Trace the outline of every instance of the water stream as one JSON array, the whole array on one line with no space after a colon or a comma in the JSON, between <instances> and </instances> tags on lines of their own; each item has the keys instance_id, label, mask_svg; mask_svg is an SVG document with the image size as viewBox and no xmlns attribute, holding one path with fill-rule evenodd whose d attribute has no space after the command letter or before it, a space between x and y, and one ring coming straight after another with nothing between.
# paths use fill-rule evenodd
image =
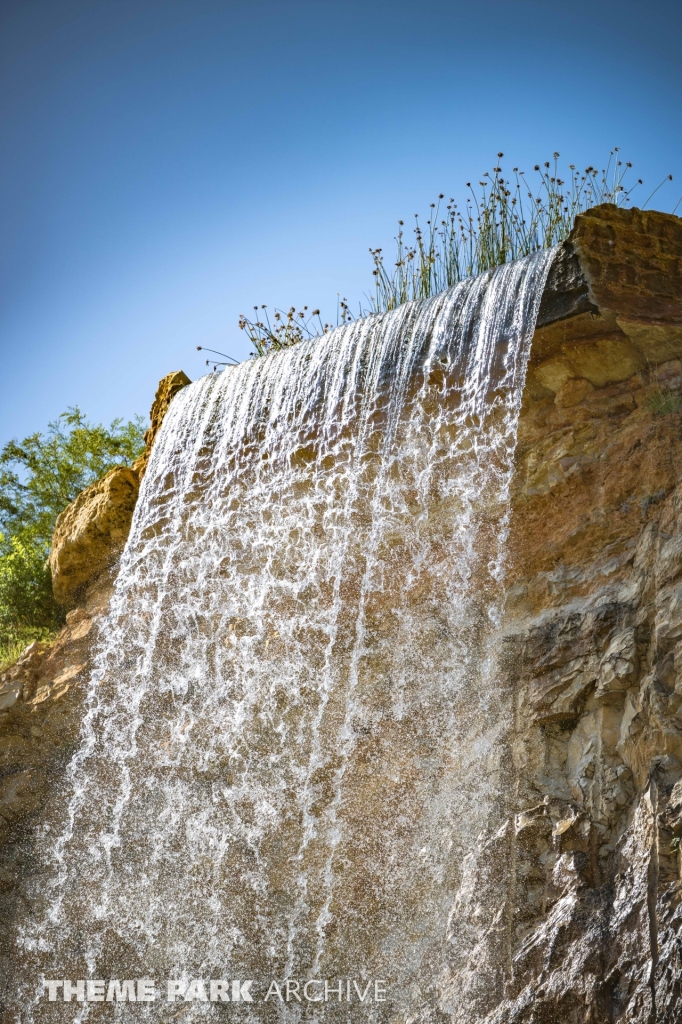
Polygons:
<instances>
[{"instance_id":1,"label":"water stream","mask_svg":"<svg viewBox=\"0 0 682 1024\"><path fill-rule=\"evenodd\" d=\"M92 677L82 743L69 768L63 823L41 841L51 868L19 937L28 977L17 1021L240 1019L244 1021L427 1021L443 1003L446 983L473 940L450 920L465 857L478 833L494 830L507 809L509 697L496 681L496 632L502 608L508 498L520 403L531 336L552 252L546 252L495 270L428 300L340 327L320 339L204 377L175 397L152 452ZM42 978L154 979L160 994L155 1002L33 1002ZM252 1003L205 1002L199 985L192 1000L166 1001L166 980L252 979ZM272 981L327 979L334 993L329 1000L263 999ZM385 985L361 1001L357 992L379 979Z\"/></svg>"}]
</instances>

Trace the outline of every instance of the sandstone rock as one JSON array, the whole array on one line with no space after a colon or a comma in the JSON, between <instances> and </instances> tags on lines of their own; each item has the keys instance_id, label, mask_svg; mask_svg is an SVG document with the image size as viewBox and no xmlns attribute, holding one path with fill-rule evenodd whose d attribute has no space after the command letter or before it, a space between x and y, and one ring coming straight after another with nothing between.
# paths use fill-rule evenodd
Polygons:
<instances>
[{"instance_id":1,"label":"sandstone rock","mask_svg":"<svg viewBox=\"0 0 682 1024\"><path fill-rule=\"evenodd\" d=\"M595 699L600 702L616 697L624 691L633 686L636 681L639 663L637 646L634 629L629 629L615 635L611 641L600 663L599 670L598 684L595 693Z\"/></svg>"},{"instance_id":2,"label":"sandstone rock","mask_svg":"<svg viewBox=\"0 0 682 1024\"><path fill-rule=\"evenodd\" d=\"M658 321L653 319L617 317L616 321L618 326L649 361L657 363L679 358L682 354L682 324L674 321Z\"/></svg>"},{"instance_id":3,"label":"sandstone rock","mask_svg":"<svg viewBox=\"0 0 682 1024\"><path fill-rule=\"evenodd\" d=\"M22 684L13 680L8 680L0 686L0 711L6 710L14 705L18 699L22 691Z\"/></svg>"},{"instance_id":4,"label":"sandstone rock","mask_svg":"<svg viewBox=\"0 0 682 1024\"><path fill-rule=\"evenodd\" d=\"M594 386L588 379L573 376L569 376L557 390L555 401L556 406L560 408L571 408L581 403L590 394L594 391Z\"/></svg>"},{"instance_id":5,"label":"sandstone rock","mask_svg":"<svg viewBox=\"0 0 682 1024\"><path fill-rule=\"evenodd\" d=\"M639 318L677 321L677 328L682 327L682 218L653 211L617 208L610 204L604 204L579 215L568 240L575 250L589 287L590 299L601 310L606 310L635 321Z\"/></svg>"},{"instance_id":6,"label":"sandstone rock","mask_svg":"<svg viewBox=\"0 0 682 1024\"><path fill-rule=\"evenodd\" d=\"M156 392L150 415L150 426L145 435L145 453L135 462L133 467L141 480L144 474L152 447L166 413L172 400L178 392L192 382L183 371L176 371L162 378Z\"/></svg>"},{"instance_id":7,"label":"sandstone rock","mask_svg":"<svg viewBox=\"0 0 682 1024\"><path fill-rule=\"evenodd\" d=\"M609 383L626 380L645 367L645 361L626 336L618 334L608 334L597 339L563 346L563 352L573 372L573 377L584 378L596 387L601 387Z\"/></svg>"},{"instance_id":8,"label":"sandstone rock","mask_svg":"<svg viewBox=\"0 0 682 1024\"><path fill-rule=\"evenodd\" d=\"M45 778L37 772L32 770L23 770L6 776L0 780L0 816L11 823L34 812L40 805L45 787Z\"/></svg>"},{"instance_id":9,"label":"sandstone rock","mask_svg":"<svg viewBox=\"0 0 682 1024\"><path fill-rule=\"evenodd\" d=\"M581 888L587 884L586 878L589 862L588 854L581 851L571 851L562 854L557 861L552 872L552 880L557 890L564 894L569 891Z\"/></svg>"},{"instance_id":10,"label":"sandstone rock","mask_svg":"<svg viewBox=\"0 0 682 1024\"><path fill-rule=\"evenodd\" d=\"M573 369L566 358L556 357L544 361L534 368L533 375L538 382L544 387L555 393L559 391L574 375Z\"/></svg>"},{"instance_id":11,"label":"sandstone rock","mask_svg":"<svg viewBox=\"0 0 682 1024\"><path fill-rule=\"evenodd\" d=\"M54 532L50 559L55 599L64 606L71 607L77 603L85 587L113 564L122 551L129 532L139 488L138 475L133 469L121 467L113 469L102 479L89 487L58 517Z\"/></svg>"},{"instance_id":12,"label":"sandstone rock","mask_svg":"<svg viewBox=\"0 0 682 1024\"><path fill-rule=\"evenodd\" d=\"M497 854L485 836L478 844L468 873L475 875L477 857L495 856L509 925L506 944L501 950L488 897L464 880L468 918L477 922L476 958L458 966L459 978L448 980L452 992L468 992L466 977L496 958L492 1001L478 1019L488 1024L589 1021L593 1024L672 1024L682 1018L679 978L682 967L682 594L682 221L663 215L601 208L578 218L572 239L597 314L587 311L552 322L563 306L553 298L534 338L519 433L518 470L514 483L504 683L515 686L518 715L512 739L517 799L512 843ZM572 300L576 308L585 299L573 264ZM509 965L500 979L499 964L504 957Z\"/></svg>"},{"instance_id":13,"label":"sandstone rock","mask_svg":"<svg viewBox=\"0 0 682 1024\"><path fill-rule=\"evenodd\" d=\"M582 215L564 252L533 341L512 493L503 684L515 697L515 718L509 725L509 771L506 820L495 833L474 839L461 867L461 888L448 916L448 963L439 977L440 1007L433 1019L491 1024L651 1024L672 1024L682 1019L682 864L682 415L673 402L657 410L651 398L664 389L682 398L682 220L664 215L606 207ZM46 815L41 782L78 737L90 645L106 598L88 590L88 608L70 611L65 629L54 649L34 648L0 678L0 760L12 773L0 797L10 835L25 814ZM148 451L173 396L189 379L177 373L160 383L148 436ZM249 628L239 619L224 642L234 643Z\"/></svg>"},{"instance_id":14,"label":"sandstone rock","mask_svg":"<svg viewBox=\"0 0 682 1024\"><path fill-rule=\"evenodd\" d=\"M571 243L564 243L550 268L537 316L537 327L576 317L587 312L594 313L598 312L597 308L590 299L588 283L583 269Z\"/></svg>"},{"instance_id":15,"label":"sandstone rock","mask_svg":"<svg viewBox=\"0 0 682 1024\"><path fill-rule=\"evenodd\" d=\"M181 370L165 376L159 384L151 412L151 425L145 435L146 448L144 453L131 468L121 467L113 469L102 479L89 487L58 517L53 537L50 561L55 599L65 608L72 608L82 601L87 588L115 563L123 549L128 535L139 490L139 483L145 469L151 448L172 399L178 391L189 383L189 379Z\"/></svg>"}]
</instances>

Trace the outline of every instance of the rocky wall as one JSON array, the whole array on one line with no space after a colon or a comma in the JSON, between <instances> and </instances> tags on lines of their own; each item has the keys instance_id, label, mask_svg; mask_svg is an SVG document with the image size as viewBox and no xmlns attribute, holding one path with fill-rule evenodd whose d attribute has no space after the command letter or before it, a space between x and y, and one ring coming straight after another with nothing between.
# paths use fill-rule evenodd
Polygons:
<instances>
[{"instance_id":1,"label":"rocky wall","mask_svg":"<svg viewBox=\"0 0 682 1024\"><path fill-rule=\"evenodd\" d=\"M579 219L567 248L578 255L593 308L540 327L535 335L520 427L510 540L509 591L501 658L505 683L515 691L516 721L510 724L509 757L516 812L496 837L483 837L470 858L458 915L488 922L467 972L478 978L484 965L501 983L485 987L477 1002L478 1019L490 1024L671 1024L682 1020L682 297L682 220L664 215L601 208ZM496 880L492 907L483 881L492 870Z\"/></svg>"},{"instance_id":2,"label":"rocky wall","mask_svg":"<svg viewBox=\"0 0 682 1024\"><path fill-rule=\"evenodd\" d=\"M535 334L520 424L509 553L507 611L500 654L502 685L509 687L516 710L508 738L511 815L497 835L483 837L464 865L464 882L452 913L451 934L462 924L477 929L481 940L458 982L466 1012L451 1004L439 1019L508 1024L671 1024L682 1019L681 975L682 939L682 221L675 217L602 207L580 218L549 279ZM33 645L0 678L0 955L7 969L12 953L9 938L32 880L42 870L32 857L34 830L43 824L79 735L85 682L119 554L126 537L146 456L131 470L117 471L84 493L60 518L52 558L56 594L70 609L66 626L53 645ZM188 381L183 373L165 377L155 399L147 453L173 395Z\"/></svg>"}]
</instances>

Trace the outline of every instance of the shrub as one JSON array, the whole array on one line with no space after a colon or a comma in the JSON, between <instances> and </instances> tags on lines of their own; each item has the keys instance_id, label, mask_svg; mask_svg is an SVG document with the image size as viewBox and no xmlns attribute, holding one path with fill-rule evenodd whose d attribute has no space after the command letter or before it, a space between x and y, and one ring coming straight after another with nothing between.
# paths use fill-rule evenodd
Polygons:
<instances>
[{"instance_id":1,"label":"shrub","mask_svg":"<svg viewBox=\"0 0 682 1024\"><path fill-rule=\"evenodd\" d=\"M35 639L48 639L63 622L63 612L53 599L50 573L47 562L56 517L86 487L117 465L130 464L144 449L143 424L140 416L126 423L118 418L108 427L91 424L78 408L71 408L48 426L46 434L35 433L20 441L12 440L0 451L0 664L16 657L22 648Z\"/></svg>"},{"instance_id":2,"label":"shrub","mask_svg":"<svg viewBox=\"0 0 682 1024\"><path fill-rule=\"evenodd\" d=\"M0 533L0 632L0 666L15 659L27 644L34 640L43 640L52 635L62 622L62 613L52 597L51 578L44 545L38 542L28 529L7 539Z\"/></svg>"}]
</instances>

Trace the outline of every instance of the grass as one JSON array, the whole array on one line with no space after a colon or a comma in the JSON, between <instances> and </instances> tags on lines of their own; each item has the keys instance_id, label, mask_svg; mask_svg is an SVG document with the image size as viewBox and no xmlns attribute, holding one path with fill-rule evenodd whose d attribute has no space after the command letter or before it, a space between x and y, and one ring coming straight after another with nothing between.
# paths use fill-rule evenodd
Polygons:
<instances>
[{"instance_id":1,"label":"grass","mask_svg":"<svg viewBox=\"0 0 682 1024\"><path fill-rule=\"evenodd\" d=\"M431 212L423 229L416 214L411 244L405 244L403 221L399 222L396 258L390 270L385 267L382 250L370 250L375 263L375 288L371 303L373 311L389 310L406 301L427 298L467 278L566 240L578 214L600 203L627 204L632 191L642 182L638 180L629 190L624 180L632 164L619 161L616 148L611 153L606 167L601 172L589 165L582 174L571 163L566 181L560 176L558 164L559 154L553 153L553 162L534 166L535 180L517 167L506 177L501 163L503 154L498 152L498 163L478 181L478 195L471 182L467 182L468 195L462 208L451 198L442 214L443 194L430 206Z\"/></svg>"},{"instance_id":2,"label":"grass","mask_svg":"<svg viewBox=\"0 0 682 1024\"><path fill-rule=\"evenodd\" d=\"M664 416L677 413L682 406L682 397L679 392L657 378L656 368L651 362L647 361L649 388L649 393L644 406L656 416Z\"/></svg>"},{"instance_id":3,"label":"grass","mask_svg":"<svg viewBox=\"0 0 682 1024\"><path fill-rule=\"evenodd\" d=\"M669 388L659 386L651 396L647 399L647 406L654 415L663 416L678 412L682 406L682 397Z\"/></svg>"},{"instance_id":4,"label":"grass","mask_svg":"<svg viewBox=\"0 0 682 1024\"><path fill-rule=\"evenodd\" d=\"M0 643L0 672L14 663L28 646L34 641L48 642L55 638L58 631L41 628L34 628L29 627L9 635L5 635Z\"/></svg>"},{"instance_id":5,"label":"grass","mask_svg":"<svg viewBox=\"0 0 682 1024\"><path fill-rule=\"evenodd\" d=\"M559 153L553 153L553 161L534 165L533 176L514 166L509 177L502 167L503 152L497 154L497 164L475 184L466 182L467 197L461 206L441 193L431 207L423 227L417 214L408 241L403 220L399 220L394 259L387 263L382 248L369 249L374 265L373 286L365 307L360 303L359 316L392 310L406 301L426 299L467 278L566 240L577 215L603 202L623 206L629 203L632 192L643 184L641 179L626 182L632 165L620 160L618 146L611 151L606 167L600 170L590 165L581 173L570 163L565 179L559 174ZM327 332L334 326L353 319L346 299L338 300L336 324L323 323L319 309L275 310L271 322L266 305L254 306L255 317L240 316L239 327L246 332L256 356L265 355ZM643 209L665 181L673 178L669 174L644 202Z\"/></svg>"}]
</instances>

